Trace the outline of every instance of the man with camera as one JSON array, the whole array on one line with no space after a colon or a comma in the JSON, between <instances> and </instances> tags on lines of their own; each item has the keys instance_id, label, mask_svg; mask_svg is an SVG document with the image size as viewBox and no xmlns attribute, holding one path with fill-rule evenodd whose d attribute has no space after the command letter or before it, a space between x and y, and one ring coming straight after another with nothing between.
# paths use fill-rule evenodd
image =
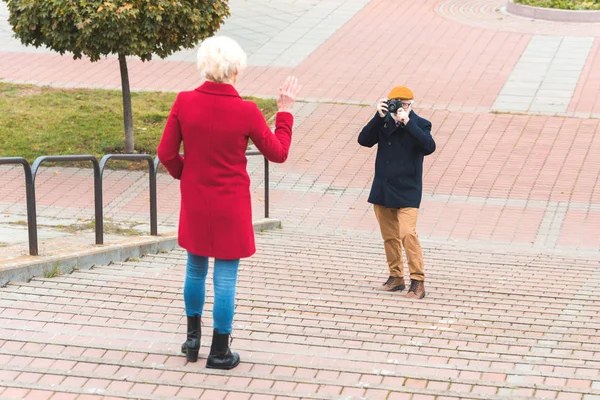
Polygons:
<instances>
[{"instance_id":1,"label":"man with camera","mask_svg":"<svg viewBox=\"0 0 600 400\"><path fill-rule=\"evenodd\" d=\"M377 144L377 151L374 178L368 202L373 204L375 213L382 235L390 276L379 290L396 291L405 289L402 249L404 248L409 268L411 284L406 297L420 299L425 298L425 280L422 250L416 230L417 217L422 195L423 157L435 152L436 146L431 134L431 123L425 119L418 116L412 109L414 98L413 92L405 86L399 86L391 90L387 99L380 100L377 105L377 113L359 134L358 143L366 147L372 147Z\"/></svg>"}]
</instances>

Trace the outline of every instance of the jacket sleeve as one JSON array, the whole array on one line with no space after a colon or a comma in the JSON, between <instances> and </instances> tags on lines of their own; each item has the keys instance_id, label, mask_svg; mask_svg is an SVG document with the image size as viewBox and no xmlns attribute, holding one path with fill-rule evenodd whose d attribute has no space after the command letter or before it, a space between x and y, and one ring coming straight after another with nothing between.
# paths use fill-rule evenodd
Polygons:
<instances>
[{"instance_id":1,"label":"jacket sleeve","mask_svg":"<svg viewBox=\"0 0 600 400\"><path fill-rule=\"evenodd\" d=\"M368 147L372 147L378 143L378 131L381 124L384 120L384 118L382 118L376 113L374 117L371 120L361 131L358 138L358 143L362 146Z\"/></svg>"},{"instance_id":2,"label":"jacket sleeve","mask_svg":"<svg viewBox=\"0 0 600 400\"><path fill-rule=\"evenodd\" d=\"M428 155L432 153L436 150L436 145L434 140L431 134L431 129L432 125L429 121L423 120L424 122L423 127L420 127L416 121L416 118L412 117L414 118L410 118L406 128L413 138L415 138L418 144L419 149L420 148L424 155Z\"/></svg>"},{"instance_id":3,"label":"jacket sleeve","mask_svg":"<svg viewBox=\"0 0 600 400\"><path fill-rule=\"evenodd\" d=\"M269 161L277 163L283 163L287 159L292 137L292 130L294 118L292 114L287 112L278 112L276 116L275 131L274 133L271 131L258 107L254 104L255 109L249 136L258 149Z\"/></svg>"},{"instance_id":4,"label":"jacket sleeve","mask_svg":"<svg viewBox=\"0 0 600 400\"><path fill-rule=\"evenodd\" d=\"M166 123L161 140L157 149L158 158L168 171L171 176L176 179L180 179L183 170L184 160L180 153L180 148L182 140L181 128L178 117L178 107L179 95L174 103Z\"/></svg>"}]
</instances>

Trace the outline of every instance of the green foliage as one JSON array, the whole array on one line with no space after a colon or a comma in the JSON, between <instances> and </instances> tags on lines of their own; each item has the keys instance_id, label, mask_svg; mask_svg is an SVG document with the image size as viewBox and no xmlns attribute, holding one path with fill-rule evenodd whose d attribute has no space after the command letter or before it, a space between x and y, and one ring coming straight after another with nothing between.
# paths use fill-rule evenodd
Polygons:
<instances>
[{"instance_id":1,"label":"green foliage","mask_svg":"<svg viewBox=\"0 0 600 400\"><path fill-rule=\"evenodd\" d=\"M113 90L61 89L4 83L0 82L0 157L19 156L24 157L31 162L37 157L43 155L82 154L92 154L100 157L108 153L123 153L121 93ZM165 123L176 96L174 92L133 92L132 97L138 152L156 155L156 148L160 140ZM248 98L256 103L268 121L277 111L276 101L271 99ZM145 163L110 162L109 167L122 167L145 168Z\"/></svg>"},{"instance_id":2,"label":"green foliage","mask_svg":"<svg viewBox=\"0 0 600 400\"><path fill-rule=\"evenodd\" d=\"M536 7L549 8L571 10L600 10L600 0L589 0L585 1L579 0L513 0L517 3Z\"/></svg>"},{"instance_id":3,"label":"green foliage","mask_svg":"<svg viewBox=\"0 0 600 400\"><path fill-rule=\"evenodd\" d=\"M59 275L60 275L60 266L58 262L56 262L53 268L49 270L46 270L44 274L44 277L48 279L53 278Z\"/></svg>"},{"instance_id":4,"label":"green foliage","mask_svg":"<svg viewBox=\"0 0 600 400\"><path fill-rule=\"evenodd\" d=\"M118 54L126 56L137 56L144 60L150 60L153 54L163 58L182 48L192 48L200 41L216 32L223 21L229 14L228 0L28 0L4 0L7 4L10 12L9 21L17 38L24 44L38 46L43 45L62 54L70 51L77 60L84 55L95 61L108 54Z\"/></svg>"}]
</instances>

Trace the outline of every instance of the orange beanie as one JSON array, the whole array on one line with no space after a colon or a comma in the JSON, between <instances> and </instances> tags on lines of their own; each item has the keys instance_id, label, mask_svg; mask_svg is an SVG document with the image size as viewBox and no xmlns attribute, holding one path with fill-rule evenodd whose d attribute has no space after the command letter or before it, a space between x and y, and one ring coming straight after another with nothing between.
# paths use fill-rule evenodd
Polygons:
<instances>
[{"instance_id":1,"label":"orange beanie","mask_svg":"<svg viewBox=\"0 0 600 400\"><path fill-rule=\"evenodd\" d=\"M397 86L399 87L394 87L391 91L388 96L388 99L414 100L414 97L413 92L408 88L404 86Z\"/></svg>"}]
</instances>

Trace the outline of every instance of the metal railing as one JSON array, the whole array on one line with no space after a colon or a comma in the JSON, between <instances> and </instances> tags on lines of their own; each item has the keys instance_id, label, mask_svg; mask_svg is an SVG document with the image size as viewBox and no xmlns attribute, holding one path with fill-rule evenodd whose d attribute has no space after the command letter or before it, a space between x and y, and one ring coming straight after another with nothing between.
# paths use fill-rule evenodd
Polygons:
<instances>
[{"instance_id":1,"label":"metal railing","mask_svg":"<svg viewBox=\"0 0 600 400\"><path fill-rule=\"evenodd\" d=\"M140 161L147 161L149 173L150 209L150 219L151 235L158 236L157 217L157 196L156 173L156 166L157 164L151 156L147 154L109 154L104 156L103 156L100 162L100 177L101 179L106 165L109 160ZM103 232L103 216L101 213L100 218L100 228L102 234ZM101 190L99 195L102 196ZM100 183L102 186L102 178Z\"/></svg>"},{"instance_id":2,"label":"metal railing","mask_svg":"<svg viewBox=\"0 0 600 400\"><path fill-rule=\"evenodd\" d=\"M93 167L94 185L94 198L95 220L95 232L96 244L103 244L103 232L101 224L102 216L102 188L99 164L95 156L91 155L63 155L61 156L42 156L37 158L32 165L33 187L35 192L35 179L40 166L45 162L61 162L90 161ZM37 216L34 215L36 231L37 229ZM35 201L35 193L32 199Z\"/></svg>"},{"instance_id":3,"label":"metal railing","mask_svg":"<svg viewBox=\"0 0 600 400\"><path fill-rule=\"evenodd\" d=\"M34 182L30 165L26 159L21 157L6 157L4 158L0 158L0 165L22 165L24 169L26 185L26 196L27 218L29 246L29 251L30 255L38 256L37 230L36 211L35 193Z\"/></svg>"},{"instance_id":4,"label":"metal railing","mask_svg":"<svg viewBox=\"0 0 600 400\"><path fill-rule=\"evenodd\" d=\"M269 218L269 162L266 157L263 157L264 163L264 173L265 177L264 190L265 194L264 195L264 202L265 200L264 210L265 218ZM252 156L263 155L257 150L250 150L246 152L246 156Z\"/></svg>"},{"instance_id":5,"label":"metal railing","mask_svg":"<svg viewBox=\"0 0 600 400\"><path fill-rule=\"evenodd\" d=\"M99 162L94 155L77 155L43 156L37 158L31 166L25 158L19 157L0 157L0 165L22 165L24 169L26 186L27 223L28 228L29 250L30 255L38 256L37 218L35 186L35 179L42 162L78 162L87 161L91 162L93 167L94 185L95 233L96 244L103 244L104 225L103 220L103 208L102 181L103 173L107 164L111 160L136 161L144 161L148 162L150 201L150 225L151 235L158 235L157 208L157 175L160 162L159 157L154 158L146 154L107 154ZM269 218L269 164L267 159L263 157L265 178L264 191L264 208L265 218ZM248 150L245 155L250 156L263 155L257 150Z\"/></svg>"},{"instance_id":6,"label":"metal railing","mask_svg":"<svg viewBox=\"0 0 600 400\"><path fill-rule=\"evenodd\" d=\"M269 162L267 158L263 156L264 164L264 168L265 182L264 186L265 200L264 210L265 218L269 218ZM257 150L249 150L244 154L247 156L262 156L261 152ZM154 163L155 172L158 173L158 168L160 164L160 161L157 156ZM182 152L180 156L185 156Z\"/></svg>"}]
</instances>

